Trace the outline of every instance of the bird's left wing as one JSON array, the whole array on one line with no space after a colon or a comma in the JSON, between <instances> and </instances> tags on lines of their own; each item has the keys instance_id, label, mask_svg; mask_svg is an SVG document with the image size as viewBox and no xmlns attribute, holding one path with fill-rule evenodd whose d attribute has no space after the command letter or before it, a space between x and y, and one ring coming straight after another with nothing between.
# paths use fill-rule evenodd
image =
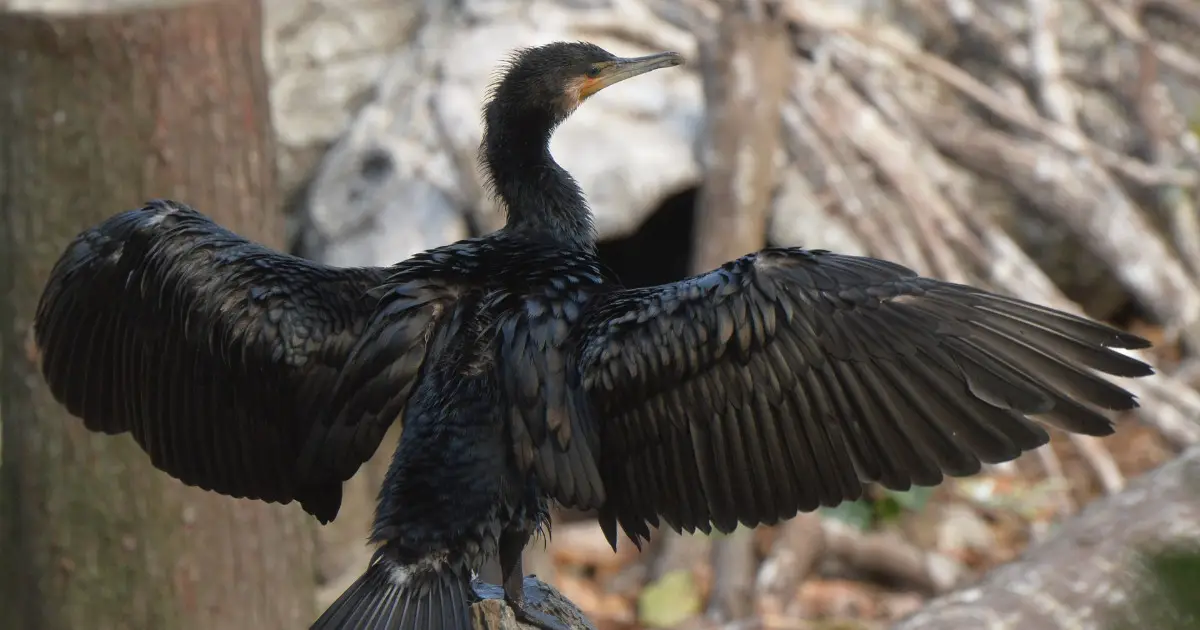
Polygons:
<instances>
[{"instance_id":1,"label":"bird's left wing","mask_svg":"<svg viewBox=\"0 0 1200 630\"><path fill-rule=\"evenodd\" d=\"M1086 319L965 286L924 278L899 265L874 259L792 248L767 250L733 261L709 273L664 286L624 290L596 297L581 320L568 374L570 424L599 433L591 452L603 481L602 525L613 543L618 523L636 542L663 518L672 528L731 531L738 522L753 526L859 497L867 480L895 489L939 483L945 475L977 473L983 462L1002 462L1047 442L1049 436L1026 415L1069 431L1094 435L1110 434L1112 423L1094 408L1127 409L1137 405L1132 395L1089 370L1130 377L1151 373L1147 365L1109 349L1145 347L1146 341ZM553 475L539 475L553 496L565 496Z\"/></svg>"}]
</instances>

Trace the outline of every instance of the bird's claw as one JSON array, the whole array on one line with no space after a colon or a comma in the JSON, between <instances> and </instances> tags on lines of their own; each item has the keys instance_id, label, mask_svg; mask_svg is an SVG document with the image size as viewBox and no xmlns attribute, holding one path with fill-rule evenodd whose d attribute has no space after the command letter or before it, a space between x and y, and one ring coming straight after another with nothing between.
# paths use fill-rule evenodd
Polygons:
<instances>
[{"instance_id":1,"label":"bird's claw","mask_svg":"<svg viewBox=\"0 0 1200 630\"><path fill-rule=\"evenodd\" d=\"M525 624L533 626L542 630L572 630L558 620L551 616L528 607L522 602L509 600L505 603L513 610L516 620Z\"/></svg>"}]
</instances>

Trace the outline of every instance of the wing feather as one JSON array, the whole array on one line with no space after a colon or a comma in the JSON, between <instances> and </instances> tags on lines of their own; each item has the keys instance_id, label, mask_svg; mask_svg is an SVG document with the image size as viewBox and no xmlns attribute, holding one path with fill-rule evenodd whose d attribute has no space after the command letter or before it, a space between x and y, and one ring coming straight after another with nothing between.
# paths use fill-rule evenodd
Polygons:
<instances>
[{"instance_id":1,"label":"wing feather","mask_svg":"<svg viewBox=\"0 0 1200 630\"><path fill-rule=\"evenodd\" d=\"M42 356L42 371L54 396L92 431L131 434L156 466L188 484L230 495L284 503L295 500L324 522L336 516L342 483L373 451L394 415L364 415L346 421L353 429L342 433L324 428L317 408L330 392L348 354L375 309L366 293L395 271L372 268L337 269L270 250L231 233L189 207L169 201L154 201L139 209L118 214L79 235L58 260L40 300L34 332ZM412 380L423 356L423 343L412 342L394 369L400 382ZM429 319L416 309L393 324L418 340ZM327 460L342 460L341 466L329 467Z\"/></svg>"},{"instance_id":2,"label":"wing feather","mask_svg":"<svg viewBox=\"0 0 1200 630\"><path fill-rule=\"evenodd\" d=\"M1111 349L1147 347L1143 339L1070 314L965 286L924 278L893 262L798 249L769 249L681 282L649 288L613 291L588 302L577 327L568 387L569 406L553 420L555 426L588 427L599 436L585 449L600 469L604 501L587 503L551 470L538 475L549 492L568 505L599 508L601 525L613 544L618 525L639 545L661 516L672 528L690 531L768 523L861 496L866 481L901 490L979 471L982 463L1004 462L1049 441L1042 423L1089 435L1111 434L1112 423L1096 409L1123 410L1137 406L1135 397L1096 372L1128 377L1150 374L1150 366ZM531 434L545 423L543 414L532 413L524 419ZM536 390L556 391L540 371Z\"/></svg>"}]
</instances>

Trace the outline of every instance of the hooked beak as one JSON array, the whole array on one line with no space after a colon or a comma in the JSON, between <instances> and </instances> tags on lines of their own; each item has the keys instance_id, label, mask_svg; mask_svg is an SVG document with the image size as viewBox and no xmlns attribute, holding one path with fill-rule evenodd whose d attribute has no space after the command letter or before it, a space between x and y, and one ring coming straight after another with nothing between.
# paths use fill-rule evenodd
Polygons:
<instances>
[{"instance_id":1,"label":"hooked beak","mask_svg":"<svg viewBox=\"0 0 1200 630\"><path fill-rule=\"evenodd\" d=\"M630 58L621 58L604 67L599 76L587 80L580 93L581 99L586 98L607 87L630 78L658 69L681 65L685 60L679 53L671 52L665 52L645 56Z\"/></svg>"}]
</instances>

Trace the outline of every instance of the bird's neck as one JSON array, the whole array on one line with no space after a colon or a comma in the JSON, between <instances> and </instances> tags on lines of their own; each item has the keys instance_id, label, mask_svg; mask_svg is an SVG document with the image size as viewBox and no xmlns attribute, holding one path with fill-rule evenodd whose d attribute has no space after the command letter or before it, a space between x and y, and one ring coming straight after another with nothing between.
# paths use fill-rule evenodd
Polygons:
<instances>
[{"instance_id":1,"label":"bird's neck","mask_svg":"<svg viewBox=\"0 0 1200 630\"><path fill-rule=\"evenodd\" d=\"M575 179L552 158L549 148L550 128L543 134L518 133L506 126L488 131L483 147L484 159L496 193L503 203L507 214L506 230L525 233L554 240L574 249L595 251L596 236L591 214L581 189Z\"/></svg>"}]
</instances>

